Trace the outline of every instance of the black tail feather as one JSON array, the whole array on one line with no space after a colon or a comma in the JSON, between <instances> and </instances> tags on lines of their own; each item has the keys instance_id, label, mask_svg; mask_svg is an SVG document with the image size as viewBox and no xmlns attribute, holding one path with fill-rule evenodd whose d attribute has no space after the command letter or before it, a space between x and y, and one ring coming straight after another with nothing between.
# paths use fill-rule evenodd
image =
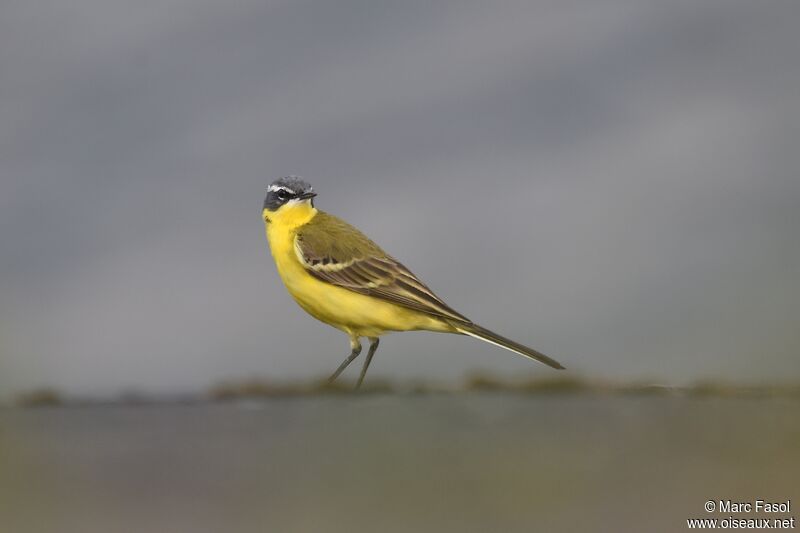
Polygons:
<instances>
[{"instance_id":1,"label":"black tail feather","mask_svg":"<svg viewBox=\"0 0 800 533\"><path fill-rule=\"evenodd\" d=\"M499 346L506 349L529 358L536 360L555 369L565 369L562 365L553 359L535 350L504 337L475 324L469 324L453 323L453 325L459 332Z\"/></svg>"}]
</instances>

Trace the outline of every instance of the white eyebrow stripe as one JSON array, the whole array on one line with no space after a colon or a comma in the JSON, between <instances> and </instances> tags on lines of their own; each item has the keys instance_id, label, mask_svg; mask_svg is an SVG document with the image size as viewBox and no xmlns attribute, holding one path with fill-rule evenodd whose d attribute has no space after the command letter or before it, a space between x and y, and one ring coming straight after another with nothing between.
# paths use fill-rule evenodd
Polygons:
<instances>
[{"instance_id":1,"label":"white eyebrow stripe","mask_svg":"<svg viewBox=\"0 0 800 533\"><path fill-rule=\"evenodd\" d=\"M273 185L268 186L268 191L271 192L275 192L281 190L294 194L295 194L295 191L294 191L289 188L285 186Z\"/></svg>"}]
</instances>

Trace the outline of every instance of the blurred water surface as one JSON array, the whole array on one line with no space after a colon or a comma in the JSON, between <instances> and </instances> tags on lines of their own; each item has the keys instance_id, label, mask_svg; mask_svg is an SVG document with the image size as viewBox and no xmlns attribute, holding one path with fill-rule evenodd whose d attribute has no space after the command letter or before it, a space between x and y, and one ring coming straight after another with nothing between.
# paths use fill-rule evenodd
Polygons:
<instances>
[{"instance_id":1,"label":"blurred water surface","mask_svg":"<svg viewBox=\"0 0 800 533\"><path fill-rule=\"evenodd\" d=\"M0 410L0 516L2 531L14 533L360 531L402 532L417 531L683 531L688 517L724 516L704 513L703 504L710 499L800 501L800 402L795 398L688 398L684 397L564 395L534 396L487 393L471 395L390 396L339 396L275 399L255 403Z\"/></svg>"}]
</instances>

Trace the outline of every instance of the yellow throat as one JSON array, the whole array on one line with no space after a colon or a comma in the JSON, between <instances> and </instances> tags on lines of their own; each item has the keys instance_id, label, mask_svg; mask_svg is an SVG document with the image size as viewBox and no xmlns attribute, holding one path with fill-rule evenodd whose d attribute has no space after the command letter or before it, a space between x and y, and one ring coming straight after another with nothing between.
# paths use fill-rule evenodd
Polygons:
<instances>
[{"instance_id":1,"label":"yellow throat","mask_svg":"<svg viewBox=\"0 0 800 533\"><path fill-rule=\"evenodd\" d=\"M319 212L312 204L310 200L303 200L301 201L293 200L274 211L267 209L262 210L262 217L266 226L268 239L271 232L290 232L307 223Z\"/></svg>"}]
</instances>

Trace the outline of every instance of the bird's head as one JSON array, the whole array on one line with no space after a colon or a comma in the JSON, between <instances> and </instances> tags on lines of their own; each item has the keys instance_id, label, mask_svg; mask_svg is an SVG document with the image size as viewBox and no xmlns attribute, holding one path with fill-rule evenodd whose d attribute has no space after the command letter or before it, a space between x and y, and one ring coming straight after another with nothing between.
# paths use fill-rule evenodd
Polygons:
<instances>
[{"instance_id":1,"label":"bird's head","mask_svg":"<svg viewBox=\"0 0 800 533\"><path fill-rule=\"evenodd\" d=\"M279 178L268 187L263 206L262 216L267 223L278 219L297 219L310 218L316 211L313 204L313 198L317 195L308 183L295 176Z\"/></svg>"}]
</instances>

